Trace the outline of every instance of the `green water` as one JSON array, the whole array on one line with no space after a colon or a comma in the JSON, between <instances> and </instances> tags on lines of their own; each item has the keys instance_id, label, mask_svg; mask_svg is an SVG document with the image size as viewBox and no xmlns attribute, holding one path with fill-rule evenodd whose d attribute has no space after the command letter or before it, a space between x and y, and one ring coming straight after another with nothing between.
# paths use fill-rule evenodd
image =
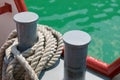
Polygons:
<instances>
[{"instance_id":1,"label":"green water","mask_svg":"<svg viewBox=\"0 0 120 80\"><path fill-rule=\"evenodd\" d=\"M120 35L119 37L120 31L120 0L86 0L88 1L82 0L25 0L25 2L29 11L32 11L37 13L40 17L39 21L37 22L40 24L45 24L50 26L59 31L63 34L67 31L72 30L77 30L75 29L82 30L88 32L91 36L92 37L92 41L90 45L89 44L89 49L88 54L91 56L103 61L107 63L111 63L115 60L120 56Z\"/></svg>"}]
</instances>

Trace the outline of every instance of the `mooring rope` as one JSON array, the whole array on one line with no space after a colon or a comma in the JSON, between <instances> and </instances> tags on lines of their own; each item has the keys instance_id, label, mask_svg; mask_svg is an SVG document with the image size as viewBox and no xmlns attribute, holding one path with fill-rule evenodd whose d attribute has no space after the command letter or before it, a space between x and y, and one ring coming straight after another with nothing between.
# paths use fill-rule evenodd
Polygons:
<instances>
[{"instance_id":1,"label":"mooring rope","mask_svg":"<svg viewBox=\"0 0 120 80\"><path fill-rule=\"evenodd\" d=\"M12 31L8 37L8 38L1 48L0 51L0 80L39 80L38 78L42 70L49 68L54 65L59 58L60 58L62 51L63 47L63 43L62 36L60 33L45 25L38 25L37 31L38 37L38 41L32 47L21 53L17 48L18 41L17 40L17 34L16 30Z\"/></svg>"}]
</instances>

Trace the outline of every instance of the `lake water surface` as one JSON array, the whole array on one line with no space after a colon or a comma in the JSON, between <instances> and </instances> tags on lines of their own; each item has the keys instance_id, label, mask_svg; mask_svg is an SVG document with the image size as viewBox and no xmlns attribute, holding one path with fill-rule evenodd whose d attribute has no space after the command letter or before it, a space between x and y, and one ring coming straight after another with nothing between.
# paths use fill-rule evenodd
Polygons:
<instances>
[{"instance_id":1,"label":"lake water surface","mask_svg":"<svg viewBox=\"0 0 120 80\"><path fill-rule=\"evenodd\" d=\"M89 55L103 61L107 63L111 63L119 57L120 57L120 0L86 0L88 1L82 0L25 0L25 2L29 11L32 11L37 13L40 17L39 21L38 22L39 24L43 24L48 25L59 31L63 34L68 31L73 30L82 30L89 33L90 34L92 38L92 42L90 43L89 48L88 55Z\"/></svg>"}]
</instances>

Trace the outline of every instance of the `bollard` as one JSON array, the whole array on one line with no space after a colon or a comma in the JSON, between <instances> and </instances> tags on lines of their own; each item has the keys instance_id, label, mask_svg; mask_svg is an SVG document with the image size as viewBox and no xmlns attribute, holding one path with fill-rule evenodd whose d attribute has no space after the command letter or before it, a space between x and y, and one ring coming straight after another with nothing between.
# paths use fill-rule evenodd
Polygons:
<instances>
[{"instance_id":1,"label":"bollard","mask_svg":"<svg viewBox=\"0 0 120 80\"><path fill-rule=\"evenodd\" d=\"M85 32L77 30L73 30L73 31L66 32L63 36L63 38L65 45L64 60L64 80L85 80L86 63L87 52L88 44L90 43L91 39L91 37Z\"/></svg>"},{"instance_id":2,"label":"bollard","mask_svg":"<svg viewBox=\"0 0 120 80\"><path fill-rule=\"evenodd\" d=\"M39 19L38 15L32 12L22 12L17 14L16 14L13 18L16 23L17 32L18 38L18 50L22 51L20 52L24 51L29 48L33 46L36 41L37 43L37 32L36 34L37 25L38 17Z\"/></svg>"}]
</instances>

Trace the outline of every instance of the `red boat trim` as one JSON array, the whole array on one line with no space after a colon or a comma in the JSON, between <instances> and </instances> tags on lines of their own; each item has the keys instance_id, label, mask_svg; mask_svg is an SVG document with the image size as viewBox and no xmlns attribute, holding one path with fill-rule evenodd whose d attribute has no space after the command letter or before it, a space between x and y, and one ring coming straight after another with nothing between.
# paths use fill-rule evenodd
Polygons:
<instances>
[{"instance_id":1,"label":"red boat trim","mask_svg":"<svg viewBox=\"0 0 120 80\"><path fill-rule=\"evenodd\" d=\"M120 58L119 58L111 64L109 65L108 69L109 73L109 77L113 78L113 77L119 73L120 73Z\"/></svg>"},{"instance_id":2,"label":"red boat trim","mask_svg":"<svg viewBox=\"0 0 120 80\"><path fill-rule=\"evenodd\" d=\"M12 12L12 8L10 4L6 3L5 4L5 5L1 7L0 8L0 14L3 14L7 12Z\"/></svg>"},{"instance_id":3,"label":"red boat trim","mask_svg":"<svg viewBox=\"0 0 120 80\"><path fill-rule=\"evenodd\" d=\"M88 56L87 59L87 67L88 67L106 76L110 78L112 78L118 74L119 72L120 74L120 58L119 58L111 64L108 64L96 59L92 57Z\"/></svg>"},{"instance_id":4,"label":"red boat trim","mask_svg":"<svg viewBox=\"0 0 120 80\"><path fill-rule=\"evenodd\" d=\"M17 8L18 12L22 12L27 11L27 8L24 2L24 0L14 0L15 3Z\"/></svg>"},{"instance_id":5,"label":"red boat trim","mask_svg":"<svg viewBox=\"0 0 120 80\"><path fill-rule=\"evenodd\" d=\"M101 61L89 56L87 56L87 66L92 69L101 73L105 75L108 74L108 67L109 65Z\"/></svg>"}]
</instances>

